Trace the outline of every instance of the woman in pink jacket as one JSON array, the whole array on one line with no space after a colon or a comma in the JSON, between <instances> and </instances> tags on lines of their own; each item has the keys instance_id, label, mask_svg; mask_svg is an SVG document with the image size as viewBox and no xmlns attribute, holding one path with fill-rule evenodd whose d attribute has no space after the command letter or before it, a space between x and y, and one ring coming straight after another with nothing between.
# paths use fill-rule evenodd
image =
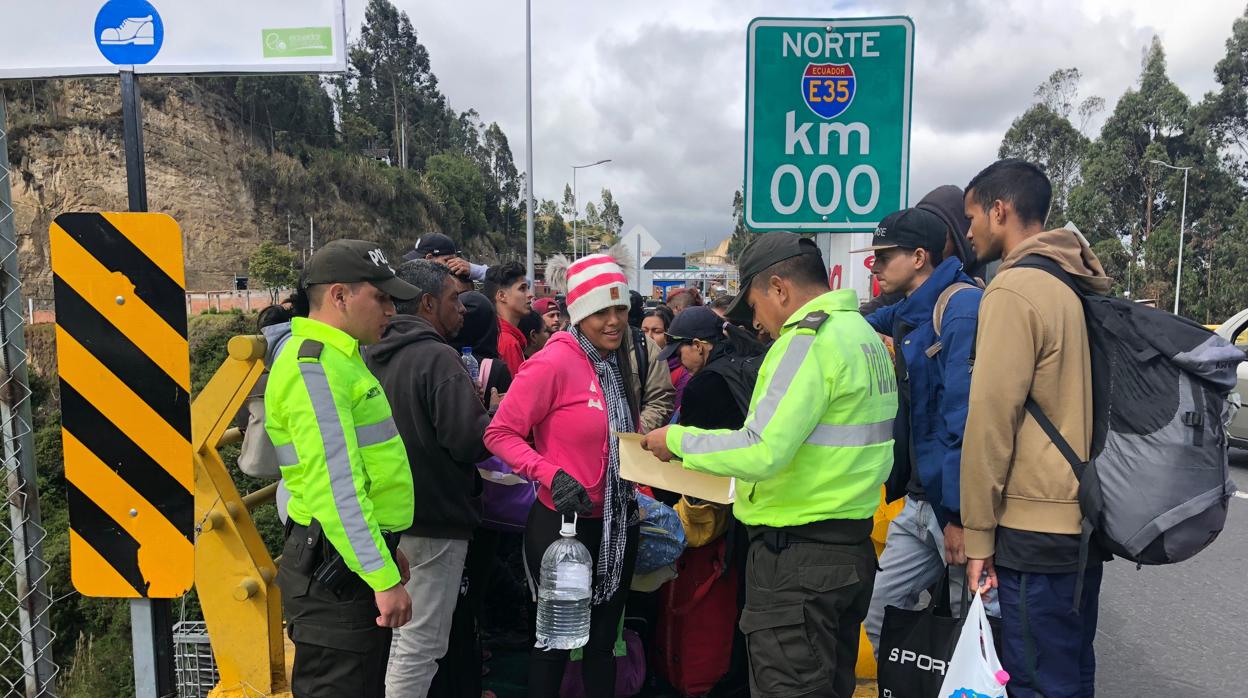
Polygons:
<instances>
[{"instance_id":1,"label":"woman in pink jacket","mask_svg":"<svg viewBox=\"0 0 1248 698\"><path fill-rule=\"evenodd\" d=\"M619 367L628 365L619 348L628 329L627 318L629 298L626 278L618 265L608 255L591 255L575 262L568 268L570 331L555 333L543 349L523 364L485 435L486 446L524 477L539 484L538 502L532 507L525 536L525 555L532 579L538 581L543 553L558 537L563 516L581 515L576 534L594 558L590 637L584 652L584 672L587 696L614 696L615 676L614 643L632 575L638 544L639 525L634 484L620 479L618 441L611 432L634 432L638 421L638 397L629 393ZM568 651L534 649L530 663L529 694L532 698L557 697L568 655Z\"/></svg>"}]
</instances>

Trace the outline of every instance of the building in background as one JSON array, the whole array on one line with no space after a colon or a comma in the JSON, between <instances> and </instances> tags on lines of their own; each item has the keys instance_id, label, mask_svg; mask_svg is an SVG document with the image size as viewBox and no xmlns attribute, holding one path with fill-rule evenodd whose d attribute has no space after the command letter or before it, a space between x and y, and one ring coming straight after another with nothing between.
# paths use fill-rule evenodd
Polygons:
<instances>
[{"instance_id":1,"label":"building in background","mask_svg":"<svg viewBox=\"0 0 1248 698\"><path fill-rule=\"evenodd\" d=\"M621 237L619 243L630 257L627 264L623 265L628 276L629 288L638 292L645 296L651 296L653 292L653 276L650 271L649 262L654 259L662 247L643 225L637 224Z\"/></svg>"}]
</instances>

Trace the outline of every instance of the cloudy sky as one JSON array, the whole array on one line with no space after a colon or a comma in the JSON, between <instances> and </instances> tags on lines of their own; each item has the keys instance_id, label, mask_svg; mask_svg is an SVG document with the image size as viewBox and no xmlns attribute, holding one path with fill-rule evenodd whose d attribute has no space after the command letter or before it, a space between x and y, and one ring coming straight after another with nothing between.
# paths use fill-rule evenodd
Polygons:
<instances>
[{"instance_id":1,"label":"cloudy sky","mask_svg":"<svg viewBox=\"0 0 1248 698\"><path fill-rule=\"evenodd\" d=\"M1182 10L1171 0L951 0L944 2L848 2L713 0L629 0L622 2L533 0L534 174L537 198L560 198L572 166L610 157L614 162L578 173L581 205L608 186L620 204L626 228L641 222L664 246L664 255L698 250L731 234L731 198L743 180L745 29L755 16L842 17L904 14L914 18L916 37L910 189L913 201L940 183L962 184L993 159L1008 124L1031 103L1033 90L1056 68L1078 67L1084 76L1081 95L1102 95L1110 106L1137 80L1142 52L1155 33L1166 47L1171 78L1194 100L1214 88L1213 66L1223 56L1233 20L1245 11L1245 0L1197 0ZM431 54L435 74L455 109L476 108L485 122L497 121L509 136L518 167L523 171L525 154L524 3L520 0L393 0L408 15ZM353 39L362 20L364 0L348 0L348 29Z\"/></svg>"}]
</instances>

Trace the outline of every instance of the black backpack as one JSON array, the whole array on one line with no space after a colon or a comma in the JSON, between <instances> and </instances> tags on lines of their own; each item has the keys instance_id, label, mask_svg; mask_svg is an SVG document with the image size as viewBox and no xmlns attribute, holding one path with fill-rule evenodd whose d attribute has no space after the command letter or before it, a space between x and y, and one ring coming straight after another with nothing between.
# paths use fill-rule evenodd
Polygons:
<instances>
[{"instance_id":1,"label":"black backpack","mask_svg":"<svg viewBox=\"0 0 1248 698\"><path fill-rule=\"evenodd\" d=\"M1246 359L1245 353L1206 328L1183 317L1125 299L1085 293L1055 260L1031 254L1013 267L1042 269L1062 281L1082 301L1089 340L1093 389L1093 432L1089 460L1084 463L1030 396L1025 406L1070 464L1079 482L1079 500L1083 517L1080 572L1085 564L1091 536L1107 551L1143 566L1185 561L1207 547L1221 533L1235 486L1229 479L1227 423L1231 420L1228 396L1236 385L1238 364Z\"/></svg>"},{"instance_id":2,"label":"black backpack","mask_svg":"<svg viewBox=\"0 0 1248 698\"><path fill-rule=\"evenodd\" d=\"M742 414L748 414L751 400L765 354L747 356L736 354L726 356L707 364L703 370L709 373L714 373L723 377L734 399Z\"/></svg>"}]
</instances>

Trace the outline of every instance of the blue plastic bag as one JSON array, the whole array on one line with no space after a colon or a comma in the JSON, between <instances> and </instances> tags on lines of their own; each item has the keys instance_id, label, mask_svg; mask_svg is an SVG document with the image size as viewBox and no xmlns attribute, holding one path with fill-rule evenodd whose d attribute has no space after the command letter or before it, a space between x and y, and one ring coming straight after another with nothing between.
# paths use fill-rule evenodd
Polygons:
<instances>
[{"instance_id":1,"label":"blue plastic bag","mask_svg":"<svg viewBox=\"0 0 1248 698\"><path fill-rule=\"evenodd\" d=\"M674 564L686 547L686 540L682 523L674 509L646 495L638 493L637 500L641 513L640 540L635 570L635 574L647 574L666 566Z\"/></svg>"}]
</instances>

